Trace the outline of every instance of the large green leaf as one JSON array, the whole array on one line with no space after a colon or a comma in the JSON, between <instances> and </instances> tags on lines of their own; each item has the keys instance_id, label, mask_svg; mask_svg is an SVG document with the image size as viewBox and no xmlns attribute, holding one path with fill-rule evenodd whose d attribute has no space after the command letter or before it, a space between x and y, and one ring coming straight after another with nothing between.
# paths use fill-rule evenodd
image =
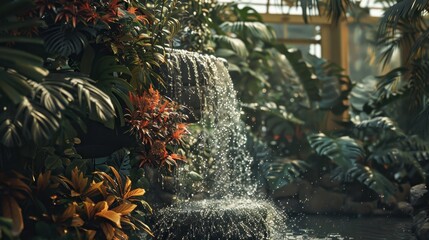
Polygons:
<instances>
[{"instance_id":1,"label":"large green leaf","mask_svg":"<svg viewBox=\"0 0 429 240\"><path fill-rule=\"evenodd\" d=\"M351 178L357 180L376 192L378 194L384 199L394 194L396 190L395 185L388 179L376 170L367 166L359 165L355 165L347 171L347 175Z\"/></svg>"},{"instance_id":2,"label":"large green leaf","mask_svg":"<svg viewBox=\"0 0 429 240\"><path fill-rule=\"evenodd\" d=\"M213 40L217 45L218 43L218 48L227 48L227 47L234 51L237 55L243 58L244 58L248 57L249 53L244 42L241 39L224 35L215 35L213 36Z\"/></svg>"},{"instance_id":3,"label":"large green leaf","mask_svg":"<svg viewBox=\"0 0 429 240\"><path fill-rule=\"evenodd\" d=\"M71 27L70 25L59 24L51 26L43 32L43 35L45 42L46 49L49 53L58 54L62 56L69 56L72 54L80 54L89 43L86 34L87 31L81 31L85 29L79 29Z\"/></svg>"},{"instance_id":4,"label":"large green leaf","mask_svg":"<svg viewBox=\"0 0 429 240\"><path fill-rule=\"evenodd\" d=\"M349 137L345 136L336 139L328 137L324 133L319 133L308 136L308 140L311 146L319 155L328 157L330 159L336 164L341 167L346 171L354 166L356 162L360 161L366 156L364 151L355 140Z\"/></svg>"},{"instance_id":5,"label":"large green leaf","mask_svg":"<svg viewBox=\"0 0 429 240\"><path fill-rule=\"evenodd\" d=\"M82 108L82 111L86 111L91 119L97 120L106 124L109 126L113 127L112 123L114 119L115 115L115 110L109 96L99 89L93 85L93 80L77 74L73 73L68 73L62 74L56 73L48 75L47 81L53 82L57 82L58 85L62 86L72 92L75 98L76 103Z\"/></svg>"},{"instance_id":6,"label":"large green leaf","mask_svg":"<svg viewBox=\"0 0 429 240\"><path fill-rule=\"evenodd\" d=\"M393 170L389 172L395 173L395 168L402 169L407 166L411 166L419 175L423 181L426 179L425 172L422 167L422 166L418 161L422 159L423 153L414 154L413 152L407 152L394 148L392 149L384 149L380 151L376 151L369 156L367 160L370 165L372 165L375 163L386 168L390 168Z\"/></svg>"},{"instance_id":7,"label":"large green leaf","mask_svg":"<svg viewBox=\"0 0 429 240\"><path fill-rule=\"evenodd\" d=\"M283 159L279 159L271 162L264 163L262 167L262 171L265 177L270 184L273 190L284 186L298 179L309 169L309 165L304 161L299 160Z\"/></svg>"},{"instance_id":8,"label":"large green leaf","mask_svg":"<svg viewBox=\"0 0 429 240\"><path fill-rule=\"evenodd\" d=\"M90 77L96 81L94 85L107 94L110 98L116 111L117 116L120 121L121 127L125 124L123 116L123 108L126 107L129 109L134 109L130 101L128 96L128 92L133 90L133 88L127 81L124 77L131 78L131 73L129 69L125 66L119 64L113 56L102 56L102 57L95 59L94 62Z\"/></svg>"},{"instance_id":9,"label":"large green leaf","mask_svg":"<svg viewBox=\"0 0 429 240\"><path fill-rule=\"evenodd\" d=\"M261 22L260 22L235 21L237 22L225 22L220 25L220 28L226 33L230 33L238 35L241 38L245 38L246 36L265 41L266 42L270 42L274 41L275 37L275 35L271 29L265 24Z\"/></svg>"}]
</instances>

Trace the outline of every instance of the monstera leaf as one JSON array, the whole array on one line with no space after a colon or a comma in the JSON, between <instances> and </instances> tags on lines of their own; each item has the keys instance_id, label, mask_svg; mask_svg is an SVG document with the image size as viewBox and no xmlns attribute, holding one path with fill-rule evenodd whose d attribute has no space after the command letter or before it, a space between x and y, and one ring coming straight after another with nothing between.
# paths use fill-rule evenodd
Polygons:
<instances>
[{"instance_id":1,"label":"monstera leaf","mask_svg":"<svg viewBox=\"0 0 429 240\"><path fill-rule=\"evenodd\" d=\"M252 38L261 40L266 42L270 42L274 41L275 37L275 35L273 31L265 24L261 22L238 21L234 22L225 22L220 25L220 28L223 32L228 33L233 33L242 37L245 36L251 36Z\"/></svg>"},{"instance_id":2,"label":"monstera leaf","mask_svg":"<svg viewBox=\"0 0 429 240\"><path fill-rule=\"evenodd\" d=\"M249 53L244 42L241 39L225 35L215 35L213 36L213 40L218 46L218 48L223 48L232 49L236 54L242 58L244 58L248 57Z\"/></svg>"},{"instance_id":3,"label":"monstera leaf","mask_svg":"<svg viewBox=\"0 0 429 240\"><path fill-rule=\"evenodd\" d=\"M385 168L389 168L393 169L392 173L396 173L396 169L402 169L410 166L419 176L423 181L426 179L425 172L422 166L419 162L419 158L421 161L423 155L419 152L414 155L413 152L408 152L402 151L398 149L392 148L394 149L384 149L380 151L377 151L373 153L367 158L367 162L371 165L376 164ZM400 180L402 179L397 179Z\"/></svg>"},{"instance_id":4,"label":"monstera leaf","mask_svg":"<svg viewBox=\"0 0 429 240\"><path fill-rule=\"evenodd\" d=\"M133 90L133 88L127 81L124 77L131 77L131 73L127 67L119 64L113 56L103 56L99 58L94 60L94 65L91 72L90 77L96 81L94 85L107 94L112 102L117 114L118 118L120 121L121 127L125 125L123 109L125 104L125 107L131 110L134 109L129 99L128 92Z\"/></svg>"},{"instance_id":5,"label":"monstera leaf","mask_svg":"<svg viewBox=\"0 0 429 240\"><path fill-rule=\"evenodd\" d=\"M274 189L280 188L298 179L309 169L309 165L304 161L298 160L283 159L279 159L272 162L268 162L263 164L262 171L265 177L270 184L273 190Z\"/></svg>"},{"instance_id":6,"label":"monstera leaf","mask_svg":"<svg viewBox=\"0 0 429 240\"><path fill-rule=\"evenodd\" d=\"M360 182L376 192L382 197L387 197L392 195L395 193L396 189L395 185L392 184L392 182L379 172L376 170L367 166L359 165L355 165L347 171L347 175L351 178L356 180Z\"/></svg>"},{"instance_id":7,"label":"monstera leaf","mask_svg":"<svg viewBox=\"0 0 429 240\"><path fill-rule=\"evenodd\" d=\"M95 38L95 32L92 28L86 27L81 29L73 28L72 26L65 24L60 24L51 26L46 30L43 33L46 49L49 53L58 54L66 57L72 54L80 54L89 43L87 35L91 35Z\"/></svg>"},{"instance_id":8,"label":"monstera leaf","mask_svg":"<svg viewBox=\"0 0 429 240\"><path fill-rule=\"evenodd\" d=\"M341 167L346 171L354 166L356 162L361 160L366 156L364 151L355 140L349 137L345 136L336 139L328 137L322 133L317 134L309 135L308 140L311 146L316 152L319 155L328 157L332 161L337 165Z\"/></svg>"},{"instance_id":9,"label":"monstera leaf","mask_svg":"<svg viewBox=\"0 0 429 240\"><path fill-rule=\"evenodd\" d=\"M379 144L383 144L385 140L396 138L404 137L405 135L392 120L386 117L376 117L369 120L363 121L359 124L355 125L353 130L353 134L359 139L364 140L370 138L374 140L371 145L375 146Z\"/></svg>"}]
</instances>

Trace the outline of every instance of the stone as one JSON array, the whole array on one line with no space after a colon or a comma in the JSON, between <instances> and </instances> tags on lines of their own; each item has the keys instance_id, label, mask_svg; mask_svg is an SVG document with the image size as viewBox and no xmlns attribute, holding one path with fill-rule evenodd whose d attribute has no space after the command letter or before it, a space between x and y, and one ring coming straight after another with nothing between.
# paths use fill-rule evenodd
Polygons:
<instances>
[{"instance_id":1,"label":"stone","mask_svg":"<svg viewBox=\"0 0 429 240\"><path fill-rule=\"evenodd\" d=\"M341 183L338 181L332 180L331 175L329 174L325 174L320 178L319 185L327 189L332 189L341 187Z\"/></svg>"},{"instance_id":2,"label":"stone","mask_svg":"<svg viewBox=\"0 0 429 240\"><path fill-rule=\"evenodd\" d=\"M427 188L425 184L414 185L410 190L410 202L414 208L424 207L427 206L428 202L427 200L428 196L428 192Z\"/></svg>"},{"instance_id":3,"label":"stone","mask_svg":"<svg viewBox=\"0 0 429 240\"><path fill-rule=\"evenodd\" d=\"M184 240L199 239L217 240L218 239L231 239L264 240L269 239L269 225L275 223L268 223L268 213L269 209L265 205L254 200L208 200L191 202L176 204L171 207L162 209L155 214L155 221L154 232L158 239L180 239Z\"/></svg>"},{"instance_id":4,"label":"stone","mask_svg":"<svg viewBox=\"0 0 429 240\"><path fill-rule=\"evenodd\" d=\"M303 211L303 208L298 199L292 198L284 198L276 201L276 203L284 212L289 213L298 213Z\"/></svg>"},{"instance_id":5,"label":"stone","mask_svg":"<svg viewBox=\"0 0 429 240\"><path fill-rule=\"evenodd\" d=\"M376 201L368 202L360 202L352 201L352 200L348 198L345 202L343 209L344 212L349 214L360 215L369 215L373 213L376 208L377 204Z\"/></svg>"},{"instance_id":6,"label":"stone","mask_svg":"<svg viewBox=\"0 0 429 240\"><path fill-rule=\"evenodd\" d=\"M406 183L399 185L398 190L394 195L394 196L398 202L401 202L408 201L410 197L410 193L411 185L409 183Z\"/></svg>"},{"instance_id":7,"label":"stone","mask_svg":"<svg viewBox=\"0 0 429 240\"><path fill-rule=\"evenodd\" d=\"M345 194L324 190L326 189L319 187L314 187L312 193L306 196L305 200L301 200L301 194L300 197L301 203L303 207L304 212L311 213L317 213L315 214L324 213L337 213L341 212L346 198Z\"/></svg>"},{"instance_id":8,"label":"stone","mask_svg":"<svg viewBox=\"0 0 429 240\"><path fill-rule=\"evenodd\" d=\"M412 226L413 231L417 232L426 221L427 217L427 212L424 210L421 211L417 213L417 214L413 216L413 228Z\"/></svg>"},{"instance_id":9,"label":"stone","mask_svg":"<svg viewBox=\"0 0 429 240\"><path fill-rule=\"evenodd\" d=\"M293 182L275 190L274 191L272 195L273 198L276 199L289 198L297 196L300 189L299 185L297 182Z\"/></svg>"},{"instance_id":10,"label":"stone","mask_svg":"<svg viewBox=\"0 0 429 240\"><path fill-rule=\"evenodd\" d=\"M392 214L394 214L398 216L408 217L412 216L414 209L410 203L406 202L398 202L396 207Z\"/></svg>"},{"instance_id":11,"label":"stone","mask_svg":"<svg viewBox=\"0 0 429 240\"><path fill-rule=\"evenodd\" d=\"M163 176L162 179L162 190L167 191L165 192L173 193L171 194L177 193L177 182L175 178L173 177L167 176Z\"/></svg>"},{"instance_id":12,"label":"stone","mask_svg":"<svg viewBox=\"0 0 429 240\"><path fill-rule=\"evenodd\" d=\"M421 240L429 240L429 222L425 222L420 228L420 229L417 230L416 234L418 239Z\"/></svg>"}]
</instances>

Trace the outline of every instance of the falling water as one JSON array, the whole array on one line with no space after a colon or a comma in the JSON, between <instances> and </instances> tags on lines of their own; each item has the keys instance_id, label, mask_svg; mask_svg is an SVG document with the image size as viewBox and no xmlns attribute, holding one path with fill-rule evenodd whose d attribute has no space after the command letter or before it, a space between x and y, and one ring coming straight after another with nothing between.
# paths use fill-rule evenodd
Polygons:
<instances>
[{"instance_id":1,"label":"falling water","mask_svg":"<svg viewBox=\"0 0 429 240\"><path fill-rule=\"evenodd\" d=\"M243 123L240 118L240 110L235 91L224 60L211 56L176 50L171 56L172 63L168 70L167 77L172 86L173 99L177 100L187 106L193 106L197 100L199 109L190 109L201 113L199 122L205 130L209 131L209 134L201 134L199 147L192 154L191 158L201 158L197 164L201 165L199 171L208 182L210 195L214 198L228 198L239 196L254 196L256 188L251 182L251 170L252 158L246 149L246 137ZM209 157L200 154L208 149L210 150ZM208 157L212 158L213 163L204 163Z\"/></svg>"},{"instance_id":2,"label":"falling water","mask_svg":"<svg viewBox=\"0 0 429 240\"><path fill-rule=\"evenodd\" d=\"M170 85L170 97L188 107L202 129L197 136L196 147L188 156L195 165L207 187L208 199L197 201L184 201L172 206L159 210L157 222L157 233L161 239L280 239L277 228L283 221L281 215L269 202L259 199L256 195L256 184L252 182L251 166L253 160L246 148L246 137L244 125L240 118L241 113L235 91L224 60L211 56L179 50L175 50L170 55L171 62L163 73Z\"/></svg>"}]
</instances>

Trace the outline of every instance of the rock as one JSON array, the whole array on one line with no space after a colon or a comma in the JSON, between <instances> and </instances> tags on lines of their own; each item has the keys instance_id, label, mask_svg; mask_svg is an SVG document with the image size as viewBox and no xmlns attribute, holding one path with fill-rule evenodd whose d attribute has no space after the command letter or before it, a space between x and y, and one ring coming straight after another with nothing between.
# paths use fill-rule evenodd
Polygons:
<instances>
[{"instance_id":1,"label":"rock","mask_svg":"<svg viewBox=\"0 0 429 240\"><path fill-rule=\"evenodd\" d=\"M231 200L213 200L195 201L184 203L179 203L170 207L162 209L155 213L155 225L153 230L158 239L181 239L185 240L198 239L205 239L210 240L225 239L268 240L270 233L268 211L265 205L254 201L246 200L233 199Z\"/></svg>"},{"instance_id":2,"label":"rock","mask_svg":"<svg viewBox=\"0 0 429 240\"><path fill-rule=\"evenodd\" d=\"M427 212L423 210L424 211L420 211L418 214L414 215L413 220L413 225L412 229L417 233L418 231L426 221L427 217Z\"/></svg>"},{"instance_id":3,"label":"rock","mask_svg":"<svg viewBox=\"0 0 429 240\"><path fill-rule=\"evenodd\" d=\"M410 190L410 202L414 208L425 207L428 205L428 192L427 188L425 184L414 185Z\"/></svg>"},{"instance_id":4,"label":"rock","mask_svg":"<svg viewBox=\"0 0 429 240\"><path fill-rule=\"evenodd\" d=\"M411 204L407 202L398 202L396 207L392 214L394 214L398 216L408 217L412 216L414 210Z\"/></svg>"},{"instance_id":5,"label":"rock","mask_svg":"<svg viewBox=\"0 0 429 240\"><path fill-rule=\"evenodd\" d=\"M284 212L289 213L298 213L303 211L303 208L298 199L292 198L284 198L276 201L277 204Z\"/></svg>"},{"instance_id":6,"label":"rock","mask_svg":"<svg viewBox=\"0 0 429 240\"><path fill-rule=\"evenodd\" d=\"M177 202L177 196L174 194L169 193L165 192L158 192L157 194L160 200L164 203L170 205L176 202Z\"/></svg>"},{"instance_id":7,"label":"rock","mask_svg":"<svg viewBox=\"0 0 429 240\"><path fill-rule=\"evenodd\" d=\"M352 201L349 197L345 202L343 209L344 212L350 214L365 215L369 215L373 213L377 206L377 205L376 201L368 202L358 202Z\"/></svg>"},{"instance_id":8,"label":"rock","mask_svg":"<svg viewBox=\"0 0 429 240\"><path fill-rule=\"evenodd\" d=\"M163 176L162 179L162 190L163 190L167 191L165 192L174 193L172 194L177 193L177 182L175 178L173 177L167 176Z\"/></svg>"},{"instance_id":9,"label":"rock","mask_svg":"<svg viewBox=\"0 0 429 240\"><path fill-rule=\"evenodd\" d=\"M299 199L302 202L307 201L312 195L314 191L313 190L313 185L311 184L307 181L303 180L304 181L300 181L298 185L299 191L298 193Z\"/></svg>"},{"instance_id":10,"label":"rock","mask_svg":"<svg viewBox=\"0 0 429 240\"><path fill-rule=\"evenodd\" d=\"M418 239L421 240L429 240L429 222L425 222L420 228L420 229L417 230L416 234Z\"/></svg>"},{"instance_id":11,"label":"rock","mask_svg":"<svg viewBox=\"0 0 429 240\"><path fill-rule=\"evenodd\" d=\"M330 189L339 188L341 185L341 183L337 181L333 180L332 179L330 174L324 174L320 179L320 183L319 181L320 186L325 187L323 188Z\"/></svg>"},{"instance_id":12,"label":"rock","mask_svg":"<svg viewBox=\"0 0 429 240\"><path fill-rule=\"evenodd\" d=\"M319 187L315 187L310 195L307 195L304 200L301 200L301 194L300 197L301 203L305 212L310 213L337 213L341 212L347 195L341 193L333 192L328 191L323 188Z\"/></svg>"},{"instance_id":13,"label":"rock","mask_svg":"<svg viewBox=\"0 0 429 240\"><path fill-rule=\"evenodd\" d=\"M410 194L411 185L408 183L403 184L399 185L398 190L394 195L397 201L399 202L403 202L409 200Z\"/></svg>"},{"instance_id":14,"label":"rock","mask_svg":"<svg viewBox=\"0 0 429 240\"><path fill-rule=\"evenodd\" d=\"M191 199L191 200L196 201L198 201L206 199L209 197L209 194L205 192L200 192L202 193L197 193L192 196Z\"/></svg>"},{"instance_id":15,"label":"rock","mask_svg":"<svg viewBox=\"0 0 429 240\"><path fill-rule=\"evenodd\" d=\"M300 190L299 186L297 182L293 182L295 183L291 183L284 186L275 190L274 191L272 195L273 198L275 199L290 198L298 195L299 190Z\"/></svg>"}]
</instances>

